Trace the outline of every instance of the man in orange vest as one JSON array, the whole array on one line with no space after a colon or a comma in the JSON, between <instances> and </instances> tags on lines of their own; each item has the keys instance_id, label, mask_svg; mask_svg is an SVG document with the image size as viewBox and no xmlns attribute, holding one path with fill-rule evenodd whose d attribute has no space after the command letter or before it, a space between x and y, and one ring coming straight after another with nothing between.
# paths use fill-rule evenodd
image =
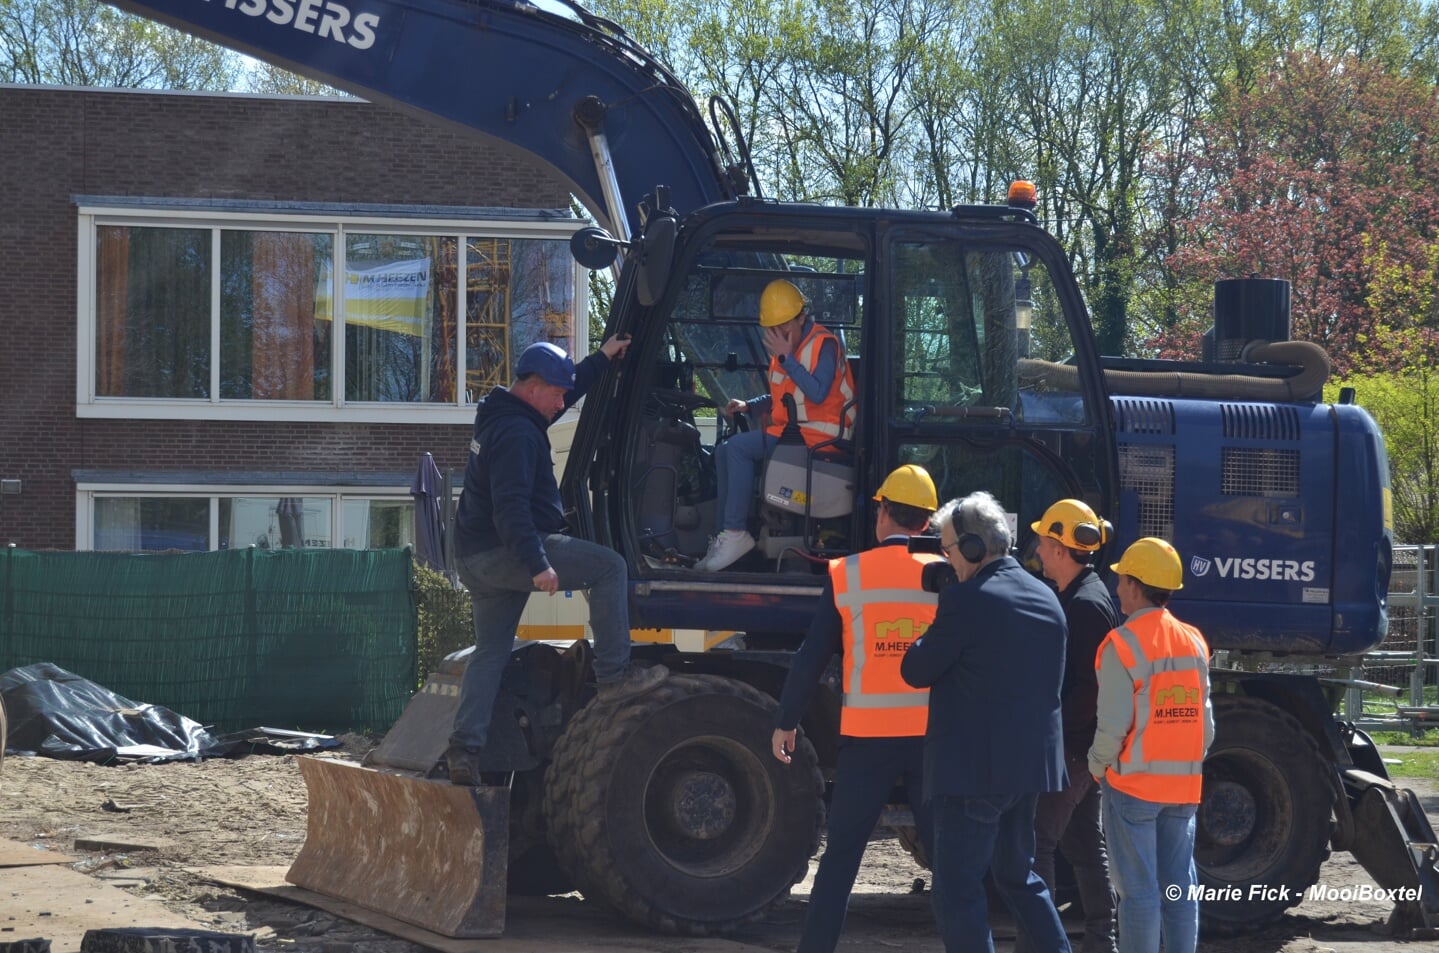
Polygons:
<instances>
[{"instance_id":1,"label":"man in orange vest","mask_svg":"<svg viewBox=\"0 0 1439 953\"><path fill-rule=\"evenodd\" d=\"M792 282L778 278L767 285L761 296L759 319L769 360L769 394L749 400L732 399L721 412L730 417L737 413L770 413L771 423L765 430L735 434L719 446L715 454L720 530L695 568L704 571L724 570L754 548L756 542L746 526L759 466L790 420L785 398L793 398L799 430L809 447L850 433L853 423L854 381L839 339L813 319L804 296Z\"/></svg>"},{"instance_id":2,"label":"man in orange vest","mask_svg":"<svg viewBox=\"0 0 1439 953\"><path fill-rule=\"evenodd\" d=\"M1197 629L1178 620L1166 608L1172 592L1182 588L1182 563L1176 551L1164 540L1150 537L1136 541L1110 569L1119 574L1118 595L1125 623L1108 634L1095 660L1098 680L1097 731L1088 756L1090 774L1102 783L1103 814L1111 874L1118 896L1119 950L1123 953L1157 953L1162 943L1167 953L1195 953L1198 929L1197 879L1193 859L1196 808L1200 802L1203 760L1214 735L1206 641Z\"/></svg>"},{"instance_id":3,"label":"man in orange vest","mask_svg":"<svg viewBox=\"0 0 1439 953\"><path fill-rule=\"evenodd\" d=\"M843 697L836 771L828 821L827 846L816 873L798 952L831 953L837 945L849 898L865 847L898 778L902 777L922 845L929 843L929 818L922 801L923 742L927 718L928 694L905 685L899 674L900 662L912 641L924 632L934 617L937 597L921 588L924 565L942 560L937 554L910 553L909 538L924 532L939 502L934 484L924 468L907 464L891 472L874 497L878 504L875 526L877 546L865 552L830 561L825 597L786 678L771 744L776 759L789 764L798 724L832 655L843 653Z\"/></svg>"}]
</instances>

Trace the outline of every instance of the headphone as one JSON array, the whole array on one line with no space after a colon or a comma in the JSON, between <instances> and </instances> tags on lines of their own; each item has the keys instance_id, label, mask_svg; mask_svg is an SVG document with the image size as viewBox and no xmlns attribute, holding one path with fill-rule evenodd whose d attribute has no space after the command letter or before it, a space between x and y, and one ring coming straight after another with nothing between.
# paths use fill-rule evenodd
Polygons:
<instances>
[{"instance_id":1,"label":"headphone","mask_svg":"<svg viewBox=\"0 0 1439 953\"><path fill-rule=\"evenodd\" d=\"M1073 540L1081 546L1096 547L1106 543L1113 532L1113 526L1106 520L1102 520L1099 526L1089 522L1076 523L1072 528L1071 533ZM1050 533L1062 539L1064 535L1064 529L1062 521L1055 521L1049 528Z\"/></svg>"},{"instance_id":2,"label":"headphone","mask_svg":"<svg viewBox=\"0 0 1439 953\"><path fill-rule=\"evenodd\" d=\"M961 518L961 507L956 507L952 513L952 525L957 537L956 544L959 553L968 563L977 564L983 561L987 552L987 546L983 539L980 535L964 530Z\"/></svg>"}]
</instances>

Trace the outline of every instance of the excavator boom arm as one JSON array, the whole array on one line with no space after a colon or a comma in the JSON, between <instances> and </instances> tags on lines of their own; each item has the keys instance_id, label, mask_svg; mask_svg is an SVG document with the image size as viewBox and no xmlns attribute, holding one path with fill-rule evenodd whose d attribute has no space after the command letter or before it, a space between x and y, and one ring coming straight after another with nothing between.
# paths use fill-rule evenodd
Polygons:
<instances>
[{"instance_id":1,"label":"excavator boom arm","mask_svg":"<svg viewBox=\"0 0 1439 953\"><path fill-rule=\"evenodd\" d=\"M116 6L365 98L392 102L458 123L544 161L568 179L577 195L607 228L622 234L639 231L635 203L658 185L668 185L673 207L682 213L734 196L715 144L692 95L671 73L612 24L559 0L544 0L544 8L519 0L109 0ZM622 208L625 222L613 220Z\"/></svg>"}]
</instances>

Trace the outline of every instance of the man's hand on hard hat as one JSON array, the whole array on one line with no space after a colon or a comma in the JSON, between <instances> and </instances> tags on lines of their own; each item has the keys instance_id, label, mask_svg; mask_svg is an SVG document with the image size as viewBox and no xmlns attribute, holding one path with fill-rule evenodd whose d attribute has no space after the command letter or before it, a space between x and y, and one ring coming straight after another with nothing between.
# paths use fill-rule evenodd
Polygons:
<instances>
[{"instance_id":1,"label":"man's hand on hard hat","mask_svg":"<svg viewBox=\"0 0 1439 953\"><path fill-rule=\"evenodd\" d=\"M631 341L631 336L627 334L611 336L603 342L599 349L608 359L615 360L624 356Z\"/></svg>"},{"instance_id":2,"label":"man's hand on hard hat","mask_svg":"<svg viewBox=\"0 0 1439 953\"><path fill-rule=\"evenodd\" d=\"M793 729L787 730L776 728L772 736L772 750L776 759L786 764L791 763L791 754L795 749L797 730Z\"/></svg>"},{"instance_id":3,"label":"man's hand on hard hat","mask_svg":"<svg viewBox=\"0 0 1439 953\"><path fill-rule=\"evenodd\" d=\"M536 590L552 595L558 590L559 582L557 572L551 567L536 575L531 580Z\"/></svg>"}]
</instances>

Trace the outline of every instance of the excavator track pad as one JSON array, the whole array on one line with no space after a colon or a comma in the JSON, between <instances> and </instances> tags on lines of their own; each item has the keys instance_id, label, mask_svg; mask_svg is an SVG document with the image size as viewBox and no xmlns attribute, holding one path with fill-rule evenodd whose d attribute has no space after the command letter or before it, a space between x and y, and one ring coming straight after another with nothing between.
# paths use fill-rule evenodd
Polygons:
<instances>
[{"instance_id":1,"label":"excavator track pad","mask_svg":"<svg viewBox=\"0 0 1439 953\"><path fill-rule=\"evenodd\" d=\"M302 757L297 759L309 793L305 844L285 877L288 882L453 938L498 937L504 932L510 791L507 787L467 787L325 758Z\"/></svg>"}]
</instances>

